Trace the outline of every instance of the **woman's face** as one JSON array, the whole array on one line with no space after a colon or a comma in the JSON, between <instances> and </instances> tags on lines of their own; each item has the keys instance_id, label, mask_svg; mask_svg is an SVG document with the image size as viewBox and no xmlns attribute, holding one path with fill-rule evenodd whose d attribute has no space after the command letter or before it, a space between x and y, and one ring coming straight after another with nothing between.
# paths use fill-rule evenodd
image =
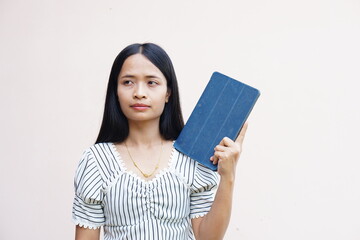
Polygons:
<instances>
[{"instance_id":1,"label":"woman's face","mask_svg":"<svg viewBox=\"0 0 360 240\"><path fill-rule=\"evenodd\" d=\"M168 100L170 94L167 87L167 82L164 76L160 70L144 56L141 54L136 54L127 58L124 63L118 77L118 82L117 93L121 109L129 121L149 121L154 120L159 121L161 115L164 109L165 104Z\"/></svg>"}]
</instances>

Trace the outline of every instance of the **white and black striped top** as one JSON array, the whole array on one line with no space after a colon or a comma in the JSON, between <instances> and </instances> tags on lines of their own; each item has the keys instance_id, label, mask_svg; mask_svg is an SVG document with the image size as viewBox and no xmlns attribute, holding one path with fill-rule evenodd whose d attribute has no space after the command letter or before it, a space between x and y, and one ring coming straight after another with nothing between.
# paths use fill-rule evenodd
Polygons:
<instances>
[{"instance_id":1,"label":"white and black striped top","mask_svg":"<svg viewBox=\"0 0 360 240\"><path fill-rule=\"evenodd\" d=\"M77 169L75 179L75 195L73 207L73 220L76 225L88 228L104 227L104 240L122 239L135 240L180 240L195 239L191 225L191 218L204 216L210 209L213 201L215 189L218 183L218 174L198 163L174 149L172 153L168 168L162 171L149 181L145 181L127 170L113 143L102 143L94 145L85 151Z\"/></svg>"}]
</instances>

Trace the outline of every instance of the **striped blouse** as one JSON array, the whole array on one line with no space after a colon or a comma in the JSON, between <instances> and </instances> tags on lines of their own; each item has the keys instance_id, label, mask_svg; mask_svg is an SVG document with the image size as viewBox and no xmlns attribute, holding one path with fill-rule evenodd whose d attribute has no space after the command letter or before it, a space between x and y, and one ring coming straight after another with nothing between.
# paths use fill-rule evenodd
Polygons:
<instances>
[{"instance_id":1,"label":"striped blouse","mask_svg":"<svg viewBox=\"0 0 360 240\"><path fill-rule=\"evenodd\" d=\"M214 172L179 152L173 148L168 167L160 172L152 179L148 181L142 179L133 173L127 170L113 143L100 143L92 146L84 152L76 172L75 181L75 196L73 206L73 220L75 224L87 228L94 229L103 226L104 230L104 240L126 239L137 240L180 240L195 239L190 219L203 216L210 210L218 182L218 175Z\"/></svg>"}]
</instances>

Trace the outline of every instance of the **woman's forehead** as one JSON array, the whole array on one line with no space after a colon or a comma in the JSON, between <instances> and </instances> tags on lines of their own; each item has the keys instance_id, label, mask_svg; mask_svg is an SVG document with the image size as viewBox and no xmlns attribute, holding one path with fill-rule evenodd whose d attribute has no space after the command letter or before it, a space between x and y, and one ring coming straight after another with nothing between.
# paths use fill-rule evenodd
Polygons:
<instances>
[{"instance_id":1,"label":"woman's forehead","mask_svg":"<svg viewBox=\"0 0 360 240\"><path fill-rule=\"evenodd\" d=\"M124 62L119 75L119 78L126 76L131 77L142 76L146 76L149 78L165 78L161 71L148 59L143 55L141 54L136 54L128 57Z\"/></svg>"}]
</instances>

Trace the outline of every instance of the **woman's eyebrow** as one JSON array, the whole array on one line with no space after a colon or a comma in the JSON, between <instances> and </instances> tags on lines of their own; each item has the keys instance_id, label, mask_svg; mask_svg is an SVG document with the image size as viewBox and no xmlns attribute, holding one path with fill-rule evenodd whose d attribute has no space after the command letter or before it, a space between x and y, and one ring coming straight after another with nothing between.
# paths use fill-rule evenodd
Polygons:
<instances>
[{"instance_id":1,"label":"woman's eyebrow","mask_svg":"<svg viewBox=\"0 0 360 240\"><path fill-rule=\"evenodd\" d=\"M147 75L146 78L154 78L159 79L161 77L154 75Z\"/></svg>"},{"instance_id":2,"label":"woman's eyebrow","mask_svg":"<svg viewBox=\"0 0 360 240\"><path fill-rule=\"evenodd\" d=\"M127 75L120 76L120 78L135 78L135 76L130 74L125 74Z\"/></svg>"},{"instance_id":3,"label":"woman's eyebrow","mask_svg":"<svg viewBox=\"0 0 360 240\"><path fill-rule=\"evenodd\" d=\"M126 74L124 75L119 77L122 78L135 78L135 75L130 74ZM159 79L160 77L156 75L147 75L144 77L149 78L151 78L149 79L154 78Z\"/></svg>"}]
</instances>

